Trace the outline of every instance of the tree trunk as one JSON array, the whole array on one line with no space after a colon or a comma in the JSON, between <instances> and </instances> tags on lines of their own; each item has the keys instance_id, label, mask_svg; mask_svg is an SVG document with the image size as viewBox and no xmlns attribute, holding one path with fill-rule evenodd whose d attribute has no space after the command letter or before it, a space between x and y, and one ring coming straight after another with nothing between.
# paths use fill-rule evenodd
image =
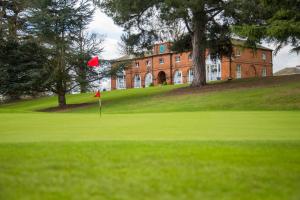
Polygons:
<instances>
[{"instance_id":1,"label":"tree trunk","mask_svg":"<svg viewBox=\"0 0 300 200\"><path fill-rule=\"evenodd\" d=\"M58 95L58 99L59 107L62 108L66 107L66 101L65 92L59 92Z\"/></svg>"},{"instance_id":2,"label":"tree trunk","mask_svg":"<svg viewBox=\"0 0 300 200\"><path fill-rule=\"evenodd\" d=\"M85 69L81 67L80 68L79 76L80 92L82 93L86 93L88 90L88 82L86 81L87 77L87 73ZM82 66L84 66L84 61L80 62L82 63Z\"/></svg>"},{"instance_id":3,"label":"tree trunk","mask_svg":"<svg viewBox=\"0 0 300 200\"><path fill-rule=\"evenodd\" d=\"M192 87L200 87L206 85L206 65L205 61L206 57L206 46L205 25L205 18L201 17L194 17L194 27L194 31L192 37L192 48L193 46L192 56L193 64L194 76L192 84Z\"/></svg>"}]
</instances>

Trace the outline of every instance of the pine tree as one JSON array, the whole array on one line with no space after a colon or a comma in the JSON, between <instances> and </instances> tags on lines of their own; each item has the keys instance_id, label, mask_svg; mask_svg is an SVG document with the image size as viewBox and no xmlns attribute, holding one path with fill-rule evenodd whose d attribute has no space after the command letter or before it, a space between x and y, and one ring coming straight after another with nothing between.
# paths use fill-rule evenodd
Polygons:
<instances>
[{"instance_id":1,"label":"pine tree","mask_svg":"<svg viewBox=\"0 0 300 200\"><path fill-rule=\"evenodd\" d=\"M225 55L230 56L232 51L231 46L231 31L230 26L235 23L234 16L236 8L234 5L234 0L153 0L146 1L140 0L128 0L125 4L123 0L104 0L99 2L99 5L107 15L113 18L115 23L123 27L129 37L125 37L125 41L133 52L137 52L148 51L155 42L159 40L159 35L164 29L168 29L169 25L175 22L179 22L185 25L186 35L182 39L189 40L192 48L194 76L192 86L202 86L206 84L206 75L205 68L206 50L209 49L211 57L214 58ZM155 26L156 23L161 23L159 27Z\"/></svg>"},{"instance_id":2,"label":"pine tree","mask_svg":"<svg viewBox=\"0 0 300 200\"><path fill-rule=\"evenodd\" d=\"M71 59L73 54L72 50L72 46L78 32L90 22L93 12L90 1L86 0L79 1L77 0L42 0L36 2L36 8L31 10L30 15L32 16L30 20L31 26L31 34L34 34L39 40L48 50L49 56L48 54L49 61L47 65L47 71L49 75L46 81L49 90L57 94L58 96L58 104L61 108L66 106L66 93L70 92L75 87L72 83L74 82L72 75L73 66L71 64Z\"/></svg>"},{"instance_id":3,"label":"pine tree","mask_svg":"<svg viewBox=\"0 0 300 200\"><path fill-rule=\"evenodd\" d=\"M286 45L290 45L294 48L292 50L298 53L300 52L300 0L290 0L286 1L278 0L245 0L237 2L241 11L237 18L240 19L234 28L235 33L243 37L246 37L249 45L255 47L256 43L260 43L264 40L273 43L277 44L276 52Z\"/></svg>"},{"instance_id":4,"label":"pine tree","mask_svg":"<svg viewBox=\"0 0 300 200\"><path fill-rule=\"evenodd\" d=\"M0 48L0 94L5 96L11 100L15 100L19 99L23 95L35 95L39 93L44 91L44 86L43 81L47 75L43 69L43 65L46 58L46 55L43 48L38 45L37 43L28 41L24 43L20 43L14 40L11 40L1 43Z\"/></svg>"},{"instance_id":5,"label":"pine tree","mask_svg":"<svg viewBox=\"0 0 300 200\"><path fill-rule=\"evenodd\" d=\"M74 73L73 78L75 82L79 84L80 92L83 93L87 92L90 88L90 83L98 79L99 79L97 72L92 68L87 67L86 64L94 55L98 55L103 51L102 44L105 38L101 35L95 34L94 33L90 34L86 32L84 28L81 28L79 32L76 34L73 46L72 54L70 62L70 65L73 66Z\"/></svg>"},{"instance_id":6,"label":"pine tree","mask_svg":"<svg viewBox=\"0 0 300 200\"><path fill-rule=\"evenodd\" d=\"M26 23L27 18L26 13L29 8L29 1L23 0L8 0L4 1L0 1L0 75L0 94L11 100L19 99L23 95L33 95L44 91L42 82L44 75L43 65L46 58L44 48L26 35L27 28Z\"/></svg>"}]
</instances>

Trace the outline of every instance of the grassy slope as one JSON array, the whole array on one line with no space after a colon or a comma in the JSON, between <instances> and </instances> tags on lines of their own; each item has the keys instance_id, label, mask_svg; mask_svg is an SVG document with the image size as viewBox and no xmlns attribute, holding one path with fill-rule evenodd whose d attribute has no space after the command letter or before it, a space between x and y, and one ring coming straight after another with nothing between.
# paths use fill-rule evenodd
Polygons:
<instances>
[{"instance_id":1,"label":"grassy slope","mask_svg":"<svg viewBox=\"0 0 300 200\"><path fill-rule=\"evenodd\" d=\"M179 95L165 95L170 91L180 87L185 87L185 85L177 86L169 86L138 89L122 90L103 93L103 113L136 113L179 112L202 111L225 110L300 110L300 80L293 82L262 87L247 88L233 89L229 90L204 93ZM14 103L0 106L0 113L11 112L33 112L37 110L57 106L57 101L56 97L50 97L29 101L25 101L18 103ZM80 94L76 95L67 95L68 104L73 104L95 102L94 105L76 109L69 110L68 112L77 113L93 113L98 112L98 106L95 99L92 94ZM254 82L256 80L246 80Z\"/></svg>"},{"instance_id":2,"label":"grassy slope","mask_svg":"<svg viewBox=\"0 0 300 200\"><path fill-rule=\"evenodd\" d=\"M68 113L36 113L35 110L55 106L56 98L46 98L0 106L0 199L137 199L226 199L231 200L264 199L300 199L300 112L290 110L300 110L299 81L272 87L242 89L202 94L175 96L164 95L164 93L173 90L174 86L104 93L104 117L99 119L96 106L72 110ZM79 103L96 101L90 94L68 96L68 103Z\"/></svg>"}]
</instances>

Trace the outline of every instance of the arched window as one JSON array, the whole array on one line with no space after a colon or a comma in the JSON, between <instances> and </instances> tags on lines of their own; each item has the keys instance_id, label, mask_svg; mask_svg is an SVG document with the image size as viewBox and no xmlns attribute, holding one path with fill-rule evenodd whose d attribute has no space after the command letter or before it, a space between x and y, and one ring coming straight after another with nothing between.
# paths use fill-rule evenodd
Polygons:
<instances>
[{"instance_id":1,"label":"arched window","mask_svg":"<svg viewBox=\"0 0 300 200\"><path fill-rule=\"evenodd\" d=\"M134 88L141 88L141 80L140 75L137 75L137 73L134 77Z\"/></svg>"},{"instance_id":2,"label":"arched window","mask_svg":"<svg viewBox=\"0 0 300 200\"><path fill-rule=\"evenodd\" d=\"M177 70L174 75L174 84L182 84L182 72Z\"/></svg>"},{"instance_id":3,"label":"arched window","mask_svg":"<svg viewBox=\"0 0 300 200\"><path fill-rule=\"evenodd\" d=\"M145 87L149 87L152 83L153 82L152 75L151 73L147 73L145 77Z\"/></svg>"},{"instance_id":4,"label":"arched window","mask_svg":"<svg viewBox=\"0 0 300 200\"><path fill-rule=\"evenodd\" d=\"M126 80L125 71L123 71L123 72L117 75L116 85L117 89L126 89Z\"/></svg>"},{"instance_id":5,"label":"arched window","mask_svg":"<svg viewBox=\"0 0 300 200\"><path fill-rule=\"evenodd\" d=\"M267 75L267 71L266 67L263 67L262 70L262 77L266 77Z\"/></svg>"},{"instance_id":6,"label":"arched window","mask_svg":"<svg viewBox=\"0 0 300 200\"><path fill-rule=\"evenodd\" d=\"M236 78L238 79L242 78L242 71L241 66L239 63L236 68Z\"/></svg>"},{"instance_id":7,"label":"arched window","mask_svg":"<svg viewBox=\"0 0 300 200\"><path fill-rule=\"evenodd\" d=\"M189 69L191 70L188 70L188 83L192 83L192 82L194 78L194 74L193 69Z\"/></svg>"}]
</instances>

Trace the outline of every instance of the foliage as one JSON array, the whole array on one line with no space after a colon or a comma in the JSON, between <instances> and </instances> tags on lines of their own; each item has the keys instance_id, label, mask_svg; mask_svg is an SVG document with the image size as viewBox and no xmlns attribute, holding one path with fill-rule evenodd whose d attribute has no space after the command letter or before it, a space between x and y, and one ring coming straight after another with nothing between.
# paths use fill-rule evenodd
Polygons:
<instances>
[{"instance_id":1,"label":"foliage","mask_svg":"<svg viewBox=\"0 0 300 200\"><path fill-rule=\"evenodd\" d=\"M0 44L0 94L5 96L12 100L19 99L23 95L35 95L46 90L43 89L45 88L44 81L46 79L46 75L45 71L43 67L45 63L46 57L45 50L41 47L35 42L25 41L27 42L21 43L14 41L10 40L4 42Z\"/></svg>"},{"instance_id":2,"label":"foliage","mask_svg":"<svg viewBox=\"0 0 300 200\"><path fill-rule=\"evenodd\" d=\"M70 58L70 67L71 65L73 70L74 74L75 85L79 85L81 94L89 91L94 87L91 83L99 79L97 71L93 68L87 67L87 62L95 55L99 55L103 50L102 44L104 40L104 38L102 35L94 34L95 33L89 34L83 31L85 30L80 30L77 35L72 46L72 52ZM102 73L102 78L108 75L103 73ZM100 66L103 67L105 66Z\"/></svg>"},{"instance_id":3,"label":"foliage","mask_svg":"<svg viewBox=\"0 0 300 200\"><path fill-rule=\"evenodd\" d=\"M75 70L73 66L83 68L82 64L85 60L80 59L80 64L71 63L76 53L74 50L74 41L78 40L78 32L82 38L82 32L91 20L94 10L92 9L90 1L66 0L50 1L44 0L36 2L36 8L30 10L30 20L31 28L30 33L36 36L39 40L48 50L49 59L48 60L47 71L49 74L48 79L46 80L49 90L57 94L58 94L58 100L59 106L63 107L66 105L65 94L75 88L78 84L72 84L77 81L75 76L73 76ZM80 55L76 54L81 57L84 52L85 53L82 49Z\"/></svg>"},{"instance_id":4,"label":"foliage","mask_svg":"<svg viewBox=\"0 0 300 200\"><path fill-rule=\"evenodd\" d=\"M286 45L290 44L294 48L291 50L300 53L300 2L296 0L283 1L277 0L249 0L245 1L241 1L239 5L243 11L239 17L242 18L248 18L247 20L243 20L234 27L234 31L239 35L248 38L248 43L253 46L263 40L267 40L269 42L275 42L277 46L276 52ZM252 15L252 19L247 17Z\"/></svg>"}]
</instances>

